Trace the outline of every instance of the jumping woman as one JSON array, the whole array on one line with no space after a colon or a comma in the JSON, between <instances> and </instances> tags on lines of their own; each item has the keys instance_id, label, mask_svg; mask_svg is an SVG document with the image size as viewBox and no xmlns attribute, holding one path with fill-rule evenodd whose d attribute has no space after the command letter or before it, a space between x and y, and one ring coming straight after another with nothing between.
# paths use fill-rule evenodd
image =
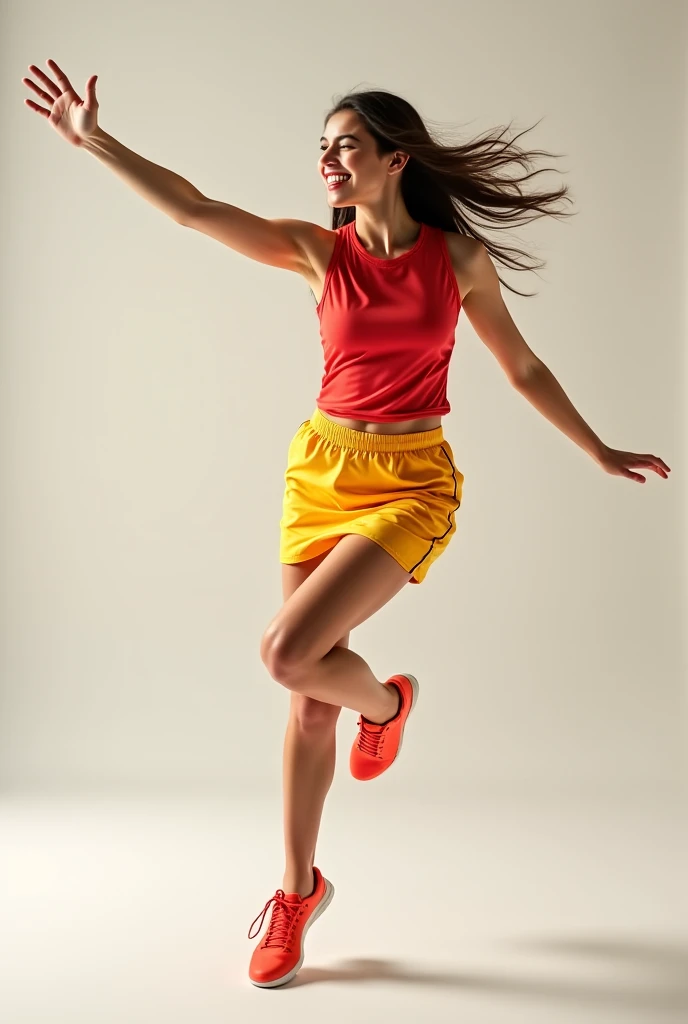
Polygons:
<instances>
[{"instance_id":1,"label":"jumping woman","mask_svg":"<svg viewBox=\"0 0 688 1024\"><path fill-rule=\"evenodd\" d=\"M145 199L182 226L196 229L254 260L300 274L312 290L324 353L324 372L313 415L298 427L288 450L280 534L280 555L284 603L262 636L261 657L272 678L291 691L283 764L285 870L281 885L258 916L258 932L272 903L271 921L251 957L248 978L259 987L287 984L303 965L305 932L331 902L334 889L313 862L323 806L335 772L335 727L342 707L358 712L358 732L350 752L350 770L356 780L371 781L392 766L400 750L407 720L418 699L418 680L405 673L380 682L363 659L349 648L350 631L371 617L409 583L420 584L455 534L464 481L442 427L442 417L451 410L446 395L447 374L461 308L512 384L544 416L607 472L644 484L643 467L667 479L670 469L659 457L612 449L601 441L578 413L547 366L536 356L517 329L501 296L499 277L492 259L517 270L531 270L513 255L527 256L482 237L469 217L476 214L497 226L563 214L552 206L568 189L525 193L521 185L534 174L505 175L513 164L527 171L532 157L547 153L523 150L497 132L455 147L434 139L417 111L405 100L384 90L347 93L325 116L317 170L332 213L330 228L295 219L265 219L202 194L186 179L133 153L97 126L96 75L88 79L82 101L54 60L46 62L51 76L31 64L32 78L22 79L42 103L24 100L66 140L97 158Z\"/></svg>"}]
</instances>

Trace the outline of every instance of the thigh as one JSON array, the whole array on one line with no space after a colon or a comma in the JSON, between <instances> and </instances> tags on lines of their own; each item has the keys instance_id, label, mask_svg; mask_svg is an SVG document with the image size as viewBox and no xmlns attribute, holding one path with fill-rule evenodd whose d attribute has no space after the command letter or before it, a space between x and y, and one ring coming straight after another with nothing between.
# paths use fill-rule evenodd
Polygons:
<instances>
[{"instance_id":1,"label":"thigh","mask_svg":"<svg viewBox=\"0 0 688 1024\"><path fill-rule=\"evenodd\" d=\"M334 549L330 549L323 554L296 564L281 564L283 601L286 603L289 599L303 583ZM348 648L350 639L350 631L347 631L342 637L337 640L335 646Z\"/></svg>"},{"instance_id":2,"label":"thigh","mask_svg":"<svg viewBox=\"0 0 688 1024\"><path fill-rule=\"evenodd\" d=\"M341 712L341 706L333 705L294 691L290 691L290 714L303 724L322 726L327 723L336 722ZM332 549L320 555L297 564L281 564L283 600L286 602L330 553ZM350 637L348 630L334 645L348 649Z\"/></svg>"},{"instance_id":3,"label":"thigh","mask_svg":"<svg viewBox=\"0 0 688 1024\"><path fill-rule=\"evenodd\" d=\"M285 602L266 630L262 645L263 661L278 662L282 670L293 666L301 669L310 661L316 662L326 655L339 640L367 619L404 588L411 575L390 555L372 539L354 534L345 535L298 587Z\"/></svg>"}]
</instances>

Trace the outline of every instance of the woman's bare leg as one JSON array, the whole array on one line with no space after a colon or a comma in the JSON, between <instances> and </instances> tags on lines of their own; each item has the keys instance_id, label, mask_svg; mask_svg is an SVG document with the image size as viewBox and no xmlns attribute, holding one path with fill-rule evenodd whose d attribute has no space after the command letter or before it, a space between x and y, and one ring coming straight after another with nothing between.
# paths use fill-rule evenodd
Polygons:
<instances>
[{"instance_id":1,"label":"woman's bare leg","mask_svg":"<svg viewBox=\"0 0 688 1024\"><path fill-rule=\"evenodd\" d=\"M313 890L313 866L317 840L325 799L333 781L336 758L336 724L342 708L293 692L290 696L290 708L284 743L283 758L283 816L285 851L285 869L282 887L285 892L297 892L302 896L308 896ZM286 601L322 560L322 556L300 564L282 566L283 597ZM349 633L338 642L337 646L348 647L349 638Z\"/></svg>"},{"instance_id":2,"label":"woman's bare leg","mask_svg":"<svg viewBox=\"0 0 688 1024\"><path fill-rule=\"evenodd\" d=\"M314 888L313 871L316 845L325 799L333 781L336 758L336 723L341 709L292 692L290 712L285 736L283 758L283 801L285 856L285 869L282 887L285 892L297 892L302 896L308 896Z\"/></svg>"},{"instance_id":3,"label":"woman's bare leg","mask_svg":"<svg viewBox=\"0 0 688 1024\"><path fill-rule=\"evenodd\" d=\"M397 713L400 695L376 679L366 661L347 649L350 631L375 613L405 586L410 576L395 559L373 541L357 535L346 535L325 555L296 566L283 566L284 604L265 631L261 645L261 655L272 676L291 691L291 707L284 752L284 806L286 851L285 890L308 896L313 888L312 865L323 806L334 775L336 725L342 706L357 710L373 721L385 722Z\"/></svg>"}]
</instances>

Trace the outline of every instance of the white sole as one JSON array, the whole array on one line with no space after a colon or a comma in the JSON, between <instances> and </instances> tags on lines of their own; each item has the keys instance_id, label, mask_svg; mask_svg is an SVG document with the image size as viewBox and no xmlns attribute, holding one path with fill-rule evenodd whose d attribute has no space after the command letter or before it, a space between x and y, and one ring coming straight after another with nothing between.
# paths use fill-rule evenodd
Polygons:
<instances>
[{"instance_id":1,"label":"white sole","mask_svg":"<svg viewBox=\"0 0 688 1024\"><path fill-rule=\"evenodd\" d=\"M416 705L419 692L419 683L415 676L408 673L397 673L397 675L402 675L410 681L412 688L412 694L411 707L405 721L400 734L399 745L395 757L391 763L395 763L394 762L401 752L404 732L408 720Z\"/></svg>"},{"instance_id":2,"label":"white sole","mask_svg":"<svg viewBox=\"0 0 688 1024\"><path fill-rule=\"evenodd\" d=\"M304 949L305 937L310 927L319 917L329 905L334 895L334 888L331 882L323 877L325 888L325 892L319 904L305 925L301 937L300 942L301 948L300 957L295 967L282 977L272 981L266 982L257 982L249 978L252 984L258 987L277 987L285 984L292 980L301 968L304 958Z\"/></svg>"}]
</instances>

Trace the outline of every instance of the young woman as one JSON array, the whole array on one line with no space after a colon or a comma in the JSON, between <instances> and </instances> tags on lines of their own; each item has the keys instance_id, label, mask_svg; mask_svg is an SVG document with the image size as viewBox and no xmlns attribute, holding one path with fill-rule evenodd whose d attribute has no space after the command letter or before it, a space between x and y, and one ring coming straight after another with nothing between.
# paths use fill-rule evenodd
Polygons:
<instances>
[{"instance_id":1,"label":"young woman","mask_svg":"<svg viewBox=\"0 0 688 1024\"><path fill-rule=\"evenodd\" d=\"M253 259L301 274L314 293L326 367L314 414L300 425L288 449L280 548L284 604L262 636L261 656L272 677L292 692L284 749L284 824L286 864L282 885L259 914L260 927L272 903L270 924L250 959L249 978L256 986L275 987L291 980L302 965L305 932L330 903L334 889L313 862L322 811L335 768L335 728L342 706L359 712L358 732L349 757L353 777L369 781L384 772L398 756L407 719L418 698L418 680L404 673L379 682L363 659L348 648L350 632L394 597L408 583L419 584L454 535L464 480L442 428L442 416L451 411L446 396L447 371L461 307L516 389L605 471L643 484L642 467L666 479L670 468L657 456L616 450L604 444L579 415L546 365L531 351L505 307L492 257L516 270L529 270L513 256L527 254L489 242L471 224L469 213L500 225L560 214L552 207L568 190L525 194L520 186L532 173L508 177L502 170L516 163L526 170L539 151L524 152L497 133L456 147L439 144L409 102L382 90L346 94L325 117L318 169L332 214L331 229L294 219L265 219L203 195L186 180L127 149L97 126L96 75L88 79L83 102L54 61L46 62L55 80L32 64L24 81L46 105L26 100L63 138L99 159L144 198L181 225L197 229Z\"/></svg>"}]
</instances>

